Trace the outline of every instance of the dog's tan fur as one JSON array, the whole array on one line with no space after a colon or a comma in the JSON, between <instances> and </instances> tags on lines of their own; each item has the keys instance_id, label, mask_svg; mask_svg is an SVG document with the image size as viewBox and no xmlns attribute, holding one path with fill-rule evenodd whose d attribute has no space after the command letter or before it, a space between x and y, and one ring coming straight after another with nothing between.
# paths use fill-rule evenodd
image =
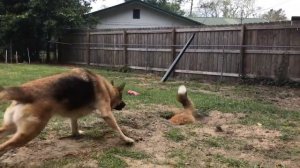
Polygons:
<instances>
[{"instance_id":1,"label":"dog's tan fur","mask_svg":"<svg viewBox=\"0 0 300 168\"><path fill-rule=\"evenodd\" d=\"M187 92L186 87L182 85L182 86L179 87L177 96L177 100L183 105L184 109L182 109L169 120L172 124L178 125L182 125L192 123L194 123L196 120L194 115L196 110L192 102L189 98L187 94Z\"/></svg>"},{"instance_id":2,"label":"dog's tan fur","mask_svg":"<svg viewBox=\"0 0 300 168\"><path fill-rule=\"evenodd\" d=\"M9 139L0 145L0 153L4 153L8 150L25 145L28 142L37 136L44 128L52 116L56 114L70 118L71 120L72 135L79 135L77 119L93 112L98 114L104 119L107 124L119 133L124 142L133 143L134 140L124 135L117 123L112 112L112 109L120 110L126 105L122 100L122 91L125 84L119 87L115 87L103 77L86 70L77 68L68 72L28 82L18 87L7 88L0 90L0 100L12 100L11 104L5 111L3 124L0 130L0 138L10 134L15 134ZM81 85L88 89L86 90L80 88ZM73 83L78 84L73 86Z\"/></svg>"}]
</instances>

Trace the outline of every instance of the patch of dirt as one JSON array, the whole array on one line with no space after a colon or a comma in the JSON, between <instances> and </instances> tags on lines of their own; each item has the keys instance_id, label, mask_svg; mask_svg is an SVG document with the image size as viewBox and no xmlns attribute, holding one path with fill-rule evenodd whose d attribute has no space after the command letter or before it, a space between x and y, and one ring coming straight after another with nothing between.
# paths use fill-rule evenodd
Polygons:
<instances>
[{"instance_id":1,"label":"patch of dirt","mask_svg":"<svg viewBox=\"0 0 300 168\"><path fill-rule=\"evenodd\" d=\"M276 105L281 108L283 108L289 110L298 110L300 107L300 88L275 87L257 86L240 86L243 88L238 89L235 87L222 86L217 93L225 96L237 99L239 98L246 99L251 99L260 100L264 102Z\"/></svg>"},{"instance_id":2,"label":"patch of dirt","mask_svg":"<svg viewBox=\"0 0 300 168\"><path fill-rule=\"evenodd\" d=\"M165 119L161 117L161 113L167 111L173 111L177 108L167 106L157 105L143 107L138 110L125 110L121 112L116 112L115 115L119 124L127 135L133 138L137 141L133 146L128 148L137 151L142 151L150 155L150 158L139 160L126 157L122 157L130 167L173 167L177 166L186 167L205 167L209 166L216 167L231 167L226 164L226 159L221 160L217 156L221 155L227 158L233 158L238 161L244 160L251 165L260 165L266 167L274 167L280 164L287 167L300 167L300 160L288 156L284 158L266 155L266 152L284 148L284 150L299 148L299 144L295 143L284 144L280 139L281 133L277 131L266 129L259 125L249 126L242 125L237 122L246 115L240 113L225 113L218 111L210 111L209 115L198 121L194 124L182 126L176 126L172 125ZM97 119L89 123L84 122L82 129L87 135L83 135L80 139L61 139L55 130L45 129L50 131L42 138L36 138L25 146L7 153L0 158L1 167L42 167L43 163L50 160L62 159L71 156L77 157L83 159L79 162L69 163L64 167L97 167L98 161L93 158L93 154L98 153L102 153L111 147L124 147L124 144L117 134L110 130L102 120ZM179 129L186 139L176 142L166 137L166 133L172 129ZM88 131L99 132L99 135L88 135ZM65 125L60 128L67 128L67 123L62 123ZM221 131L216 131L216 127L220 127ZM49 127L54 124L50 123ZM278 152L279 156L282 153Z\"/></svg>"},{"instance_id":3,"label":"patch of dirt","mask_svg":"<svg viewBox=\"0 0 300 168\"><path fill-rule=\"evenodd\" d=\"M287 109L290 109L295 110L300 109L300 97L291 97L287 98L283 98L285 99L280 98L276 98L272 100L275 101L278 106L283 107Z\"/></svg>"}]
</instances>

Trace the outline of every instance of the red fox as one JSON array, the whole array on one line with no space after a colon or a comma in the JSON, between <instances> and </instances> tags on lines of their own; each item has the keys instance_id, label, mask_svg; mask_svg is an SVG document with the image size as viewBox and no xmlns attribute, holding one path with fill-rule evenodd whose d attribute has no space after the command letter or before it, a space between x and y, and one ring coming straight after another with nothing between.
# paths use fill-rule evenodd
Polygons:
<instances>
[{"instance_id":1,"label":"red fox","mask_svg":"<svg viewBox=\"0 0 300 168\"><path fill-rule=\"evenodd\" d=\"M189 98L187 94L187 90L185 86L183 85L181 85L178 89L177 100L182 104L184 109L180 110L180 112L174 115L169 121L174 124L177 125L182 125L186 124L193 123L196 121L195 116L194 117L196 111L192 102Z\"/></svg>"}]
</instances>

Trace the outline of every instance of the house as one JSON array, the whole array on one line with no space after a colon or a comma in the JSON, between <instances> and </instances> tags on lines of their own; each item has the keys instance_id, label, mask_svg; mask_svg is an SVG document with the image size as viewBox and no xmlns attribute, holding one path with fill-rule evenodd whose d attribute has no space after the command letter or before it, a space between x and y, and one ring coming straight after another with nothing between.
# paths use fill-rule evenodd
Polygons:
<instances>
[{"instance_id":1,"label":"house","mask_svg":"<svg viewBox=\"0 0 300 168\"><path fill-rule=\"evenodd\" d=\"M242 24L259 23L264 23L268 22L267 20L260 18L242 18L244 19L238 18L234 18L212 17L189 17L189 18L198 22L204 25L225 25Z\"/></svg>"},{"instance_id":2,"label":"house","mask_svg":"<svg viewBox=\"0 0 300 168\"><path fill-rule=\"evenodd\" d=\"M203 24L196 21L159 8L150 4L137 0L131 0L118 5L107 8L90 13L90 15L94 16L99 18L99 22L96 26L97 29L114 28L132 28L167 27L191 26L198 26Z\"/></svg>"},{"instance_id":3,"label":"house","mask_svg":"<svg viewBox=\"0 0 300 168\"><path fill-rule=\"evenodd\" d=\"M186 17L167 11L155 6L139 0L131 0L118 5L107 8L93 12L89 14L99 19L99 23L94 27L97 29L125 28L140 28L163 27L175 27L186 26L221 25L243 24L254 23L259 23L268 22L267 20L259 18L245 18L241 20L240 18L219 18L197 17Z\"/></svg>"}]
</instances>

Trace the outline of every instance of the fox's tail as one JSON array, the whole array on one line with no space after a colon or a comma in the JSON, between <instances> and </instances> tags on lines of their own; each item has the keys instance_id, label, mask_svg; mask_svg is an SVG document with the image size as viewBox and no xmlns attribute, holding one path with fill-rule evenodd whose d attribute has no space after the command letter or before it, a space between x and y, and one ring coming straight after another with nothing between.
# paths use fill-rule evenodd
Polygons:
<instances>
[{"instance_id":1,"label":"fox's tail","mask_svg":"<svg viewBox=\"0 0 300 168\"><path fill-rule=\"evenodd\" d=\"M181 85L178 89L177 100L183 105L184 109L188 109L192 111L192 113L195 109L193 103L189 98L187 94L187 90L185 86L183 85Z\"/></svg>"},{"instance_id":2,"label":"fox's tail","mask_svg":"<svg viewBox=\"0 0 300 168\"><path fill-rule=\"evenodd\" d=\"M6 88L4 90L4 88L0 86L0 101L3 100L14 100L18 101L22 103L28 103L33 102L33 97L32 95L25 92L22 88L18 87L14 87Z\"/></svg>"}]
</instances>

